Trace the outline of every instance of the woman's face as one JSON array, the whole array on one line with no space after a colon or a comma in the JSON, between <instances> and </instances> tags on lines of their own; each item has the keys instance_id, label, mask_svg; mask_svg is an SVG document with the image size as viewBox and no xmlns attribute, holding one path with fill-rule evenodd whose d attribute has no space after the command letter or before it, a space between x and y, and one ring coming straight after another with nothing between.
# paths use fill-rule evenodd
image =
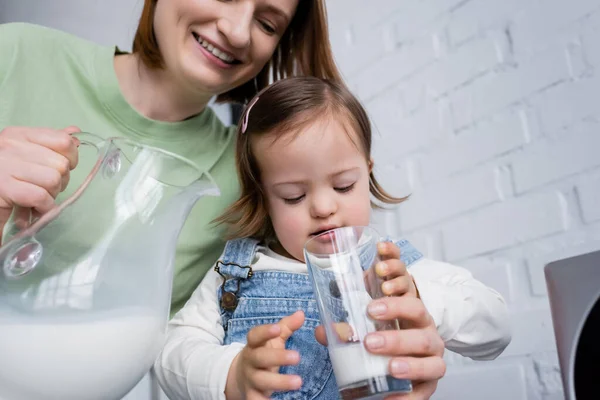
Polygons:
<instances>
[{"instance_id":1,"label":"woman's face","mask_svg":"<svg viewBox=\"0 0 600 400\"><path fill-rule=\"evenodd\" d=\"M295 13L299 0L157 0L154 24L156 38L168 72L178 80L196 90L217 95L241 85L254 78L270 59L279 42Z\"/></svg>"}]
</instances>

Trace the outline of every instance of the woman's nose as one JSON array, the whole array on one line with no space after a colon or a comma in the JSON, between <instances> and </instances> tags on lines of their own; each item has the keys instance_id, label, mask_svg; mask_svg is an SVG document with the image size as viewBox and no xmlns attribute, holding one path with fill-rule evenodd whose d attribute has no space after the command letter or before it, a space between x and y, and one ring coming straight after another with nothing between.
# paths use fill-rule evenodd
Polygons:
<instances>
[{"instance_id":1,"label":"woman's nose","mask_svg":"<svg viewBox=\"0 0 600 400\"><path fill-rule=\"evenodd\" d=\"M231 45L236 48L246 48L250 43L250 31L254 16L254 6L252 2L236 2L230 4L226 12L217 22L217 27L220 33L223 34Z\"/></svg>"}]
</instances>

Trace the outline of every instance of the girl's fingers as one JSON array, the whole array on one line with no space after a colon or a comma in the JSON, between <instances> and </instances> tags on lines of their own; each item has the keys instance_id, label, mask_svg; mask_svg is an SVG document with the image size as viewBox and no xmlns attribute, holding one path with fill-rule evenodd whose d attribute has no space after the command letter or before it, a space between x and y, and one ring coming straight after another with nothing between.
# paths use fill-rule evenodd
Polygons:
<instances>
[{"instance_id":1,"label":"girl's fingers","mask_svg":"<svg viewBox=\"0 0 600 400\"><path fill-rule=\"evenodd\" d=\"M406 293L410 292L411 287L412 283L412 278L408 275L403 275L384 282L382 284L382 291L384 295L389 296L400 296Z\"/></svg>"},{"instance_id":2,"label":"girl's fingers","mask_svg":"<svg viewBox=\"0 0 600 400\"><path fill-rule=\"evenodd\" d=\"M262 392L281 391L291 391L300 389L302 385L302 379L297 375L292 375L282 374L265 370L253 370L249 376L251 384L255 389Z\"/></svg>"},{"instance_id":3,"label":"girl's fingers","mask_svg":"<svg viewBox=\"0 0 600 400\"><path fill-rule=\"evenodd\" d=\"M270 340L277 337L281 334L281 327L276 324L269 324L267 325L261 325L253 328L248 332L247 339L247 346L254 348L263 346Z\"/></svg>"},{"instance_id":4,"label":"girl's fingers","mask_svg":"<svg viewBox=\"0 0 600 400\"><path fill-rule=\"evenodd\" d=\"M395 259L391 258L384 261L380 261L376 266L375 271L379 277L388 279L406 275L408 274L405 263L398 258Z\"/></svg>"},{"instance_id":5,"label":"girl's fingers","mask_svg":"<svg viewBox=\"0 0 600 400\"><path fill-rule=\"evenodd\" d=\"M392 242L379 242L377 246L379 255L381 260L385 261L389 259L400 259L400 250L398 246Z\"/></svg>"},{"instance_id":6,"label":"girl's fingers","mask_svg":"<svg viewBox=\"0 0 600 400\"><path fill-rule=\"evenodd\" d=\"M249 361L254 368L264 369L289 365L296 365L300 361L300 357L297 351L281 349L275 349L267 347L261 347L252 350L249 356Z\"/></svg>"}]
</instances>

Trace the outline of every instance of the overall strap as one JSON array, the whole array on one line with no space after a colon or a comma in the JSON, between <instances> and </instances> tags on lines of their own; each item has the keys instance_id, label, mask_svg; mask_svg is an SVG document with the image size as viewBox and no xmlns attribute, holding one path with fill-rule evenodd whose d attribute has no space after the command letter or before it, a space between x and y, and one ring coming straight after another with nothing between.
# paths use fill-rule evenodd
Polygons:
<instances>
[{"instance_id":1,"label":"overall strap","mask_svg":"<svg viewBox=\"0 0 600 400\"><path fill-rule=\"evenodd\" d=\"M216 262L215 271L227 278L234 278L247 279L252 276L252 270L251 266L259 241L251 238L243 238L227 241L222 257Z\"/></svg>"},{"instance_id":2,"label":"overall strap","mask_svg":"<svg viewBox=\"0 0 600 400\"><path fill-rule=\"evenodd\" d=\"M424 257L422 253L418 250L407 240L402 238L398 240L394 240L387 237L384 241L392 242L398 246L400 250L400 258L405 264L407 268L409 267L417 261Z\"/></svg>"},{"instance_id":3,"label":"overall strap","mask_svg":"<svg viewBox=\"0 0 600 400\"><path fill-rule=\"evenodd\" d=\"M249 238L234 239L227 242L222 256L217 262L214 269L223 279L223 283L218 290L219 303L222 315L222 322L225 330L227 326L227 322L237 307L239 300L239 294L241 281L251 278L253 274L251 265L259 242L258 240Z\"/></svg>"}]
</instances>

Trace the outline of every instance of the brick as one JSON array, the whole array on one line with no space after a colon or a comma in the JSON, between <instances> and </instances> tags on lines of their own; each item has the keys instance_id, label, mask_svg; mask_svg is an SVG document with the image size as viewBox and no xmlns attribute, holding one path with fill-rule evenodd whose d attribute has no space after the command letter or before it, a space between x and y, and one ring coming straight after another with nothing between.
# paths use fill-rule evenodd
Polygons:
<instances>
[{"instance_id":1,"label":"brick","mask_svg":"<svg viewBox=\"0 0 600 400\"><path fill-rule=\"evenodd\" d=\"M390 17L397 28L397 36L401 39L409 39L421 34L429 29L435 20L446 14L465 1L463 0L443 0L427 1L411 0L398 2L404 6Z\"/></svg>"},{"instance_id":2,"label":"brick","mask_svg":"<svg viewBox=\"0 0 600 400\"><path fill-rule=\"evenodd\" d=\"M566 44L567 62L571 78L576 80L590 76L593 74L593 66L591 66L586 58L585 51L580 39L567 40Z\"/></svg>"},{"instance_id":3,"label":"brick","mask_svg":"<svg viewBox=\"0 0 600 400\"><path fill-rule=\"evenodd\" d=\"M404 111L411 114L417 113L420 109L433 100L432 94L428 92L429 89L426 80L427 72L431 69L436 68L440 61L434 61L434 62L425 67L419 72L413 76L400 82L397 87L402 99L402 103Z\"/></svg>"},{"instance_id":4,"label":"brick","mask_svg":"<svg viewBox=\"0 0 600 400\"><path fill-rule=\"evenodd\" d=\"M382 59L386 54L393 50L382 39L391 28L390 24L374 27L358 24L344 23L344 30L338 33L336 38L332 38L332 44L334 51L334 56L343 76L350 77L369 67L375 62Z\"/></svg>"},{"instance_id":5,"label":"brick","mask_svg":"<svg viewBox=\"0 0 600 400\"><path fill-rule=\"evenodd\" d=\"M370 27L387 18L402 9L404 5L396 0L377 0L376 6L372 7L365 7L361 0L327 0L328 19L330 24L335 27L346 22L350 21L354 23L360 22L362 25Z\"/></svg>"},{"instance_id":6,"label":"brick","mask_svg":"<svg viewBox=\"0 0 600 400\"><path fill-rule=\"evenodd\" d=\"M373 132L374 138L386 136L396 131L402 118L405 117L403 97L401 92L393 88L376 96L368 101L363 103L363 105L370 119Z\"/></svg>"},{"instance_id":7,"label":"brick","mask_svg":"<svg viewBox=\"0 0 600 400\"><path fill-rule=\"evenodd\" d=\"M434 45L431 35L425 35L411 42L404 45L391 54L372 60L369 66L355 75L348 76L348 79L354 83L359 96L363 101L367 101L377 94L396 84L406 77L415 73L428 64L434 61L435 57Z\"/></svg>"},{"instance_id":8,"label":"brick","mask_svg":"<svg viewBox=\"0 0 600 400\"><path fill-rule=\"evenodd\" d=\"M447 27L450 39L452 45L456 46L490 29L503 29L505 24L522 8L528 3L521 0L505 0L501 1L493 0L476 0L467 2L464 6L459 8L452 13L450 22Z\"/></svg>"},{"instance_id":9,"label":"brick","mask_svg":"<svg viewBox=\"0 0 600 400\"><path fill-rule=\"evenodd\" d=\"M438 382L438 387L433 398L437 400L454 400L459 397L462 400L479 400L484 399L495 400L505 399L524 400L528 399L527 394L524 367L518 363L510 364L499 364L497 361L492 364L482 362L474 365L449 369L445 377Z\"/></svg>"},{"instance_id":10,"label":"brick","mask_svg":"<svg viewBox=\"0 0 600 400\"><path fill-rule=\"evenodd\" d=\"M556 346L551 313L548 305L546 309L530 310L513 313L510 316L511 323L512 339L509 345L499 357L499 359L508 359L519 356L525 356L537 353L553 352L556 351Z\"/></svg>"},{"instance_id":11,"label":"brick","mask_svg":"<svg viewBox=\"0 0 600 400\"><path fill-rule=\"evenodd\" d=\"M398 226L399 225L397 221L395 213L393 211L385 209L373 209L371 216L371 220L370 226L374 228L381 236L389 236L395 238L400 237Z\"/></svg>"},{"instance_id":12,"label":"brick","mask_svg":"<svg viewBox=\"0 0 600 400\"><path fill-rule=\"evenodd\" d=\"M499 292L503 297L507 304L512 303L511 286L511 272L510 274L511 264L506 260L496 260L485 257L477 257L460 263L461 266L467 269L473 274L474 278L491 288Z\"/></svg>"},{"instance_id":13,"label":"brick","mask_svg":"<svg viewBox=\"0 0 600 400\"><path fill-rule=\"evenodd\" d=\"M513 104L523 100L565 80L570 76L564 52L561 48L553 47L547 51L538 55L519 67L510 69L494 74L489 74L467 86L461 88L449 96L452 104L454 123L455 129L462 129L482 118L499 111Z\"/></svg>"},{"instance_id":14,"label":"brick","mask_svg":"<svg viewBox=\"0 0 600 400\"><path fill-rule=\"evenodd\" d=\"M496 184L494 170L490 168L481 168L434 183L414 192L410 199L400 209L400 217L402 230L407 231L441 222L453 216L470 212L476 209L499 201L499 195L496 189Z\"/></svg>"},{"instance_id":15,"label":"brick","mask_svg":"<svg viewBox=\"0 0 600 400\"><path fill-rule=\"evenodd\" d=\"M403 108L405 112L410 113L415 112L427 102L432 101L458 87L474 80L492 69L507 58L507 46L505 38L491 35L485 37L455 51L443 55L443 57L426 65L414 74L403 80L397 85L402 94Z\"/></svg>"},{"instance_id":16,"label":"brick","mask_svg":"<svg viewBox=\"0 0 600 400\"><path fill-rule=\"evenodd\" d=\"M447 109L443 102L429 104L418 113L404 118L395 117L391 115L382 123L377 120L376 125L381 132L381 137L373 137L373 154L377 163L390 164L400 164L406 157L426 148L441 137L449 135L451 130L447 115Z\"/></svg>"},{"instance_id":17,"label":"brick","mask_svg":"<svg viewBox=\"0 0 600 400\"><path fill-rule=\"evenodd\" d=\"M568 258L587 253L600 250L600 225L589 229L572 232L568 234L544 239L531 244L525 247L524 251L527 255L527 269L529 277L531 293L536 296L547 296L547 286L544 271L546 265L551 262L562 259Z\"/></svg>"},{"instance_id":18,"label":"brick","mask_svg":"<svg viewBox=\"0 0 600 400\"><path fill-rule=\"evenodd\" d=\"M596 152L600 147L600 138L598 123L591 122L577 126L577 130L571 130L569 134L555 138L551 138L529 146L525 151L513 160L512 165L514 176L515 186L517 193L522 193L541 186L550 182L556 181L585 170L600 165L600 158Z\"/></svg>"},{"instance_id":19,"label":"brick","mask_svg":"<svg viewBox=\"0 0 600 400\"><path fill-rule=\"evenodd\" d=\"M563 218L564 197L559 193L544 192L521 197L487 207L460 217L448 223L442 228L444 244L444 250L448 260L459 260L505 248L563 231L566 227Z\"/></svg>"},{"instance_id":20,"label":"brick","mask_svg":"<svg viewBox=\"0 0 600 400\"><path fill-rule=\"evenodd\" d=\"M434 260L443 261L444 257L442 251L441 235L438 231L431 229L420 230L422 231L411 232L402 236L409 240L424 256Z\"/></svg>"},{"instance_id":21,"label":"brick","mask_svg":"<svg viewBox=\"0 0 600 400\"><path fill-rule=\"evenodd\" d=\"M590 79L584 79L576 81L569 81L552 88L545 92L530 99L529 104L538 111L543 130L546 132L554 132L559 129L565 127L581 120L587 117L598 113L598 109L596 105L600 88L600 77L595 77Z\"/></svg>"},{"instance_id":22,"label":"brick","mask_svg":"<svg viewBox=\"0 0 600 400\"><path fill-rule=\"evenodd\" d=\"M537 377L542 393L547 394L552 394L561 393L563 388L558 357L556 352L547 352L549 353L534 354L533 359L534 369L536 373Z\"/></svg>"},{"instance_id":23,"label":"brick","mask_svg":"<svg viewBox=\"0 0 600 400\"><path fill-rule=\"evenodd\" d=\"M532 296L531 291L531 286L530 275L527 268L526 257L522 248L528 246L526 245L519 247L515 247L504 250L494 254L494 260L498 259L497 263L501 266L503 261L507 267L510 279L510 301L508 304L510 313L521 312L525 309L538 308L543 308L547 306L547 299L538 297Z\"/></svg>"},{"instance_id":24,"label":"brick","mask_svg":"<svg viewBox=\"0 0 600 400\"><path fill-rule=\"evenodd\" d=\"M375 163L373 172L377 180L387 192L396 197L402 197L410 195L413 190L413 179L410 163L401 163L401 165L387 165L387 166Z\"/></svg>"},{"instance_id":25,"label":"brick","mask_svg":"<svg viewBox=\"0 0 600 400\"><path fill-rule=\"evenodd\" d=\"M513 39L516 54L529 54L547 46L556 40L560 33L572 24L576 26L575 22L593 13L599 9L600 5L597 0L580 0L569 2L556 0L552 1L542 1L528 2L528 7L512 19L511 32Z\"/></svg>"},{"instance_id":26,"label":"brick","mask_svg":"<svg viewBox=\"0 0 600 400\"><path fill-rule=\"evenodd\" d=\"M588 17L581 25L580 35L586 61L592 66L596 66L600 65L600 48L596 45L600 39L600 11L597 11Z\"/></svg>"},{"instance_id":27,"label":"brick","mask_svg":"<svg viewBox=\"0 0 600 400\"><path fill-rule=\"evenodd\" d=\"M577 187L577 191L582 212L583 220L587 223L595 222L600 220L600 178L579 184Z\"/></svg>"},{"instance_id":28,"label":"brick","mask_svg":"<svg viewBox=\"0 0 600 400\"><path fill-rule=\"evenodd\" d=\"M475 166L499 156L508 153L521 147L526 143L526 135L530 127L530 115L527 110L522 109L517 111L511 110L497 115L492 119L483 121L470 128L463 131L458 135L453 135L449 141L430 150L424 158L421 167L424 182L440 179Z\"/></svg>"},{"instance_id":29,"label":"brick","mask_svg":"<svg viewBox=\"0 0 600 400\"><path fill-rule=\"evenodd\" d=\"M431 66L421 79L425 82L428 92L435 98L444 95L453 89L476 79L485 73L491 70L508 56L505 53L506 46L504 42L505 38L490 35L471 42L448 54L439 62Z\"/></svg>"}]
</instances>

